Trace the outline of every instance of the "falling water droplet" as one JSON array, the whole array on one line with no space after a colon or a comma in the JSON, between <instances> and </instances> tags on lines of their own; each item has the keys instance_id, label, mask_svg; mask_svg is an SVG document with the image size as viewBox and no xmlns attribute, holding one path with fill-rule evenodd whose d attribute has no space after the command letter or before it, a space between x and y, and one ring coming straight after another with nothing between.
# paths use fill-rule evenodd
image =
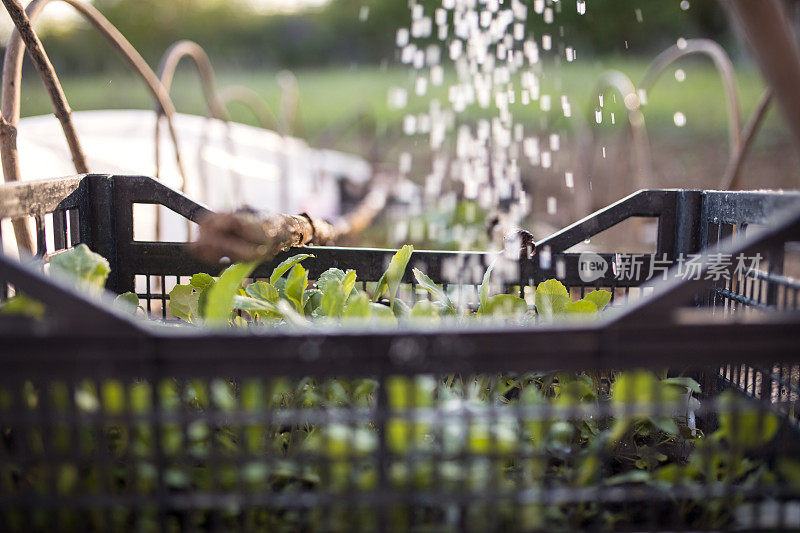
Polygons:
<instances>
[{"instance_id":1,"label":"falling water droplet","mask_svg":"<svg viewBox=\"0 0 800 533\"><path fill-rule=\"evenodd\" d=\"M410 36L408 28L401 28L397 30L396 39L396 45L400 48L405 47L409 42L409 36Z\"/></svg>"},{"instance_id":2,"label":"falling water droplet","mask_svg":"<svg viewBox=\"0 0 800 533\"><path fill-rule=\"evenodd\" d=\"M674 118L674 122L677 127L683 127L686 125L687 121L685 114L679 111L674 114L673 120Z\"/></svg>"},{"instance_id":3,"label":"falling water droplet","mask_svg":"<svg viewBox=\"0 0 800 533\"><path fill-rule=\"evenodd\" d=\"M570 189L574 188L574 176L573 172L566 172L565 175L565 181L566 187Z\"/></svg>"},{"instance_id":4,"label":"falling water droplet","mask_svg":"<svg viewBox=\"0 0 800 533\"><path fill-rule=\"evenodd\" d=\"M690 7L690 2L687 0L682 0L680 3L680 8L684 11L688 10Z\"/></svg>"},{"instance_id":5,"label":"falling water droplet","mask_svg":"<svg viewBox=\"0 0 800 533\"><path fill-rule=\"evenodd\" d=\"M557 199L554 197L548 197L547 202L547 213L550 215L555 215L557 212Z\"/></svg>"},{"instance_id":6,"label":"falling water droplet","mask_svg":"<svg viewBox=\"0 0 800 533\"><path fill-rule=\"evenodd\" d=\"M412 155L407 152L403 152L399 157L399 171L403 174L407 174L411 171L412 165Z\"/></svg>"},{"instance_id":7,"label":"falling water droplet","mask_svg":"<svg viewBox=\"0 0 800 533\"><path fill-rule=\"evenodd\" d=\"M577 13L580 15L584 15L586 12L586 1L584 0L577 0Z\"/></svg>"},{"instance_id":8,"label":"falling water droplet","mask_svg":"<svg viewBox=\"0 0 800 533\"><path fill-rule=\"evenodd\" d=\"M677 46L680 50L684 50L687 48L688 44L687 40L682 37L677 40Z\"/></svg>"},{"instance_id":9,"label":"falling water droplet","mask_svg":"<svg viewBox=\"0 0 800 533\"><path fill-rule=\"evenodd\" d=\"M597 124L601 124L603 120L602 111L603 110L599 107L598 106L595 110L595 119Z\"/></svg>"},{"instance_id":10,"label":"falling water droplet","mask_svg":"<svg viewBox=\"0 0 800 533\"><path fill-rule=\"evenodd\" d=\"M564 279L566 276L566 261L562 258L556 259L556 277L559 279Z\"/></svg>"},{"instance_id":11,"label":"falling water droplet","mask_svg":"<svg viewBox=\"0 0 800 533\"><path fill-rule=\"evenodd\" d=\"M680 83L686 80L686 74L684 70L682 69L677 69L675 72L675 79Z\"/></svg>"},{"instance_id":12,"label":"falling water droplet","mask_svg":"<svg viewBox=\"0 0 800 533\"><path fill-rule=\"evenodd\" d=\"M539 252L540 268L544 270L549 270L552 265L552 254L551 250L549 246L546 246Z\"/></svg>"}]
</instances>

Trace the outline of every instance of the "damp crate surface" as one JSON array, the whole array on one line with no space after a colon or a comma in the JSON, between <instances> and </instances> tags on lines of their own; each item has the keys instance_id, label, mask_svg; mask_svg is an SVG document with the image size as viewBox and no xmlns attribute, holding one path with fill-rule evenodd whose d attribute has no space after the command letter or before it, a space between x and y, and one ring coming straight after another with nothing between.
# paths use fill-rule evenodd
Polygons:
<instances>
[{"instance_id":1,"label":"damp crate surface","mask_svg":"<svg viewBox=\"0 0 800 533\"><path fill-rule=\"evenodd\" d=\"M75 331L35 329L25 335L1 328L0 425L0 518L10 529L171 530L440 531L665 530L798 530L800 496L789 475L798 455L797 412L800 372L797 362L797 275L797 223L755 247L765 255L760 269L737 278L706 284L672 306L720 319L695 325L660 319L556 328L316 332L306 334L141 330L113 320L98 332L74 317ZM41 258L82 241L109 259L113 274L108 287L116 292L135 291L151 316L169 319L169 288L208 268L189 257L179 243L133 241L133 205L156 202L194 221L205 209L148 178L90 176L0 189L0 218L31 217ZM678 407L654 387L648 401L537 403L525 395L530 386L547 395L568 381L592 379L598 394L608 394L621 371L664 370L696 378L702 389L694 416L696 430L712 433L727 421L760 435L777 428L770 442L708 445L701 454L705 464L731 464L742 457L776 476L749 485L724 467L717 477L680 475L670 487L614 480L626 470L615 450L583 448L579 436L567 450L537 445L568 420L574 429L623 416L674 416ZM658 219L657 253L671 260L722 243L743 245L755 226L768 226L772 213L799 203L797 194L643 191L605 209L539 243L553 255L549 266L536 259L519 261L519 279L502 287L524 297L536 283L555 277L556 261L564 261L564 281L575 298L599 287L611 290L619 308L627 296L643 304L655 293L644 275L622 282L609 273L588 285L580 280L577 255L565 250L633 215ZM363 283L376 283L394 251L314 247L290 252L254 272L254 279L267 278L275 263L296 252L316 255L304 263L312 280L331 267L355 269ZM490 258L487 254L415 251L410 263L455 293L473 293ZM4 293L36 291L37 282L0 257ZM688 450L666 449L670 463L689 463ZM419 297L409 269L402 291L409 300ZM728 404L723 391L733 391L744 403ZM23 205L19 198L40 198Z\"/></svg>"}]
</instances>

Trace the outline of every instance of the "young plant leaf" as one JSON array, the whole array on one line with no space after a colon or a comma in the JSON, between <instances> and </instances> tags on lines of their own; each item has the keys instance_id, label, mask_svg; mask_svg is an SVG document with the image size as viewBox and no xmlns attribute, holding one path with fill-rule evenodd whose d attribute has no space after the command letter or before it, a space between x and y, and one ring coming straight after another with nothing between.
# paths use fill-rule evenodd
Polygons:
<instances>
[{"instance_id":1,"label":"young plant leaf","mask_svg":"<svg viewBox=\"0 0 800 533\"><path fill-rule=\"evenodd\" d=\"M139 304L139 297L134 293L130 292L126 292L116 297L113 303L124 311L129 312L135 314L140 307Z\"/></svg>"},{"instance_id":2,"label":"young plant leaf","mask_svg":"<svg viewBox=\"0 0 800 533\"><path fill-rule=\"evenodd\" d=\"M249 313L263 313L283 318L288 324L296 326L308 326L310 324L304 317L297 313L293 305L285 300L280 300L274 303L245 296L235 295L233 299L232 308L245 311Z\"/></svg>"},{"instance_id":3,"label":"young plant leaf","mask_svg":"<svg viewBox=\"0 0 800 533\"><path fill-rule=\"evenodd\" d=\"M232 265L223 271L216 283L208 290L204 313L207 323L211 325L219 325L228 324L235 294L236 296L244 280L251 275L258 264L257 262L251 262Z\"/></svg>"},{"instance_id":4,"label":"young plant leaf","mask_svg":"<svg viewBox=\"0 0 800 533\"><path fill-rule=\"evenodd\" d=\"M304 306L303 296L305 291L308 286L308 272L299 264L294 265L287 278L285 292L286 298L290 300L295 306L297 312L302 314Z\"/></svg>"},{"instance_id":5,"label":"young plant leaf","mask_svg":"<svg viewBox=\"0 0 800 533\"><path fill-rule=\"evenodd\" d=\"M393 304L390 308L396 318L400 319L404 319L408 317L411 310L405 302L400 299L396 299Z\"/></svg>"},{"instance_id":6,"label":"young plant leaf","mask_svg":"<svg viewBox=\"0 0 800 533\"><path fill-rule=\"evenodd\" d=\"M545 318L550 318L557 314L563 313L566 305L570 300L569 293L564 285L555 279L551 279L541 283L537 287L535 297L535 304L538 313Z\"/></svg>"},{"instance_id":7,"label":"young plant leaf","mask_svg":"<svg viewBox=\"0 0 800 533\"><path fill-rule=\"evenodd\" d=\"M305 303L304 306L304 312L305 316L318 316L319 312L318 311L321 306L323 293L317 289L307 289L304 293L303 298Z\"/></svg>"},{"instance_id":8,"label":"young plant leaf","mask_svg":"<svg viewBox=\"0 0 800 533\"><path fill-rule=\"evenodd\" d=\"M272 285L263 281L259 281L248 285L245 289L246 294L251 297L256 299L273 303L276 303L279 297L278 290Z\"/></svg>"},{"instance_id":9,"label":"young plant leaf","mask_svg":"<svg viewBox=\"0 0 800 533\"><path fill-rule=\"evenodd\" d=\"M594 314L598 312L597 306L592 302L584 299L574 302L568 302L564 304L563 311L564 313L573 315L588 314Z\"/></svg>"},{"instance_id":10,"label":"young plant leaf","mask_svg":"<svg viewBox=\"0 0 800 533\"><path fill-rule=\"evenodd\" d=\"M44 304L23 294L18 294L8 300L0 306L0 315L13 316L22 316L39 320L43 317L46 311Z\"/></svg>"},{"instance_id":11,"label":"young plant leaf","mask_svg":"<svg viewBox=\"0 0 800 533\"><path fill-rule=\"evenodd\" d=\"M204 273L198 273L193 275L190 279L190 285L191 285L201 291L203 291L208 289L215 284L215 280L211 275Z\"/></svg>"},{"instance_id":12,"label":"young plant leaf","mask_svg":"<svg viewBox=\"0 0 800 533\"><path fill-rule=\"evenodd\" d=\"M387 306L381 304L375 303L369 303L369 307L371 316L375 319L380 322L385 322L388 324L396 324L397 320L391 308Z\"/></svg>"},{"instance_id":13,"label":"young plant leaf","mask_svg":"<svg viewBox=\"0 0 800 533\"><path fill-rule=\"evenodd\" d=\"M433 299L443 305L446 310L452 314L456 313L455 308L445 290L437 285L426 275L415 267L412 271L419 285L429 293Z\"/></svg>"},{"instance_id":14,"label":"young plant leaf","mask_svg":"<svg viewBox=\"0 0 800 533\"><path fill-rule=\"evenodd\" d=\"M196 318L200 318L199 301L200 294L195 288L190 285L176 285L169 293L170 310L175 317L190 323L194 322Z\"/></svg>"},{"instance_id":15,"label":"young plant leaf","mask_svg":"<svg viewBox=\"0 0 800 533\"><path fill-rule=\"evenodd\" d=\"M201 311L205 309L206 301L209 289L216 283L216 280L211 276L205 273L199 273L192 276L190 280L189 284L196 289L199 294L198 303L198 307Z\"/></svg>"},{"instance_id":16,"label":"young plant leaf","mask_svg":"<svg viewBox=\"0 0 800 533\"><path fill-rule=\"evenodd\" d=\"M439 312L436 306L434 306L431 302L422 300L416 303L411 310L409 315L411 319L431 321L436 324L439 320Z\"/></svg>"},{"instance_id":17,"label":"young plant leaf","mask_svg":"<svg viewBox=\"0 0 800 533\"><path fill-rule=\"evenodd\" d=\"M405 245L394 255L387 270L380 279L372 299L373 302L377 302L382 296L386 296L393 305L395 299L396 293L414 249L412 245Z\"/></svg>"},{"instance_id":18,"label":"young plant leaf","mask_svg":"<svg viewBox=\"0 0 800 533\"><path fill-rule=\"evenodd\" d=\"M298 254L287 259L278 265L273 271L270 277L270 284L275 285L276 281L284 275L288 271L303 260L315 257L310 254Z\"/></svg>"},{"instance_id":19,"label":"young plant leaf","mask_svg":"<svg viewBox=\"0 0 800 533\"><path fill-rule=\"evenodd\" d=\"M482 308L481 314L499 318L510 318L525 315L528 311L527 303L524 299L508 294L500 294L488 298L485 304Z\"/></svg>"},{"instance_id":20,"label":"young plant leaf","mask_svg":"<svg viewBox=\"0 0 800 533\"><path fill-rule=\"evenodd\" d=\"M609 303L611 299L612 295L609 291L601 290L595 290L586 295L583 299L591 302L595 305L598 310L602 311Z\"/></svg>"},{"instance_id":21,"label":"young plant leaf","mask_svg":"<svg viewBox=\"0 0 800 533\"><path fill-rule=\"evenodd\" d=\"M364 319L370 317L370 301L368 297L365 293L359 291L359 292L351 297L347 302L344 308L342 317L349 319Z\"/></svg>"},{"instance_id":22,"label":"young plant leaf","mask_svg":"<svg viewBox=\"0 0 800 533\"><path fill-rule=\"evenodd\" d=\"M316 287L324 293L327 291L330 285L338 285L344 280L346 273L340 269L336 268L330 268L321 274L315 283Z\"/></svg>"},{"instance_id":23,"label":"young plant leaf","mask_svg":"<svg viewBox=\"0 0 800 533\"><path fill-rule=\"evenodd\" d=\"M494 260L488 267L485 273L481 284L479 288L479 296L480 302L478 312L482 313L489 300L489 291L491 274L495 264Z\"/></svg>"},{"instance_id":24,"label":"young plant leaf","mask_svg":"<svg viewBox=\"0 0 800 533\"><path fill-rule=\"evenodd\" d=\"M701 388L698 382L692 378L688 377L673 377L671 378L666 378L662 380L663 383L668 384L675 385L682 388L686 388L690 389L692 393L701 394Z\"/></svg>"},{"instance_id":25,"label":"young plant leaf","mask_svg":"<svg viewBox=\"0 0 800 533\"><path fill-rule=\"evenodd\" d=\"M321 286L323 292L320 305L320 314L331 317L340 317L343 313L345 304L355 285L356 279L356 271L350 270L346 274L341 271L335 272L331 270L325 272L329 274L321 284L318 280L317 286ZM341 277L339 276L339 272L341 272Z\"/></svg>"},{"instance_id":26,"label":"young plant leaf","mask_svg":"<svg viewBox=\"0 0 800 533\"><path fill-rule=\"evenodd\" d=\"M50 261L51 272L64 278L76 280L81 284L86 284L97 287L103 287L111 270L108 261L100 255L93 252L83 243L53 257Z\"/></svg>"},{"instance_id":27,"label":"young plant leaf","mask_svg":"<svg viewBox=\"0 0 800 533\"><path fill-rule=\"evenodd\" d=\"M256 312L270 312L277 313L277 305L271 302L247 296L235 295L233 298L232 309L245 311L251 313Z\"/></svg>"}]
</instances>

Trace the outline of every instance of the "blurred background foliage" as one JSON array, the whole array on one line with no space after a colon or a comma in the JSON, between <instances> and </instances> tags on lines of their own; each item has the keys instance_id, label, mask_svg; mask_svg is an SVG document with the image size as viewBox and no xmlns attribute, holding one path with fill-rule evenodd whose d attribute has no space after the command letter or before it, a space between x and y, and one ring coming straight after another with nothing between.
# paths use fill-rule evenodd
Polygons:
<instances>
[{"instance_id":1,"label":"blurred background foliage","mask_svg":"<svg viewBox=\"0 0 800 533\"><path fill-rule=\"evenodd\" d=\"M93 4L115 24L151 63L156 63L170 43L180 39L190 39L201 43L217 63L241 67L292 68L339 64L374 64L394 57L396 29L411 22L406 0L331 0L318 7L287 12L267 9L255 0L95 0ZM724 43L731 40L730 26L718 4L707 0L694 0L688 10L679 9L679 0L588 0L586 16L578 16L574 1L562 0L553 4L563 10L556 22L564 28L565 36L583 56L602 56L610 54L651 55L674 43L676 35L709 37ZM88 73L117 68L118 63L91 28L79 21L60 22L45 25L42 31L50 56L62 72ZM545 26L541 18L530 13L529 27L536 34L559 31L555 25ZM441 0L422 0L429 13L441 5Z\"/></svg>"},{"instance_id":2,"label":"blurred background foliage","mask_svg":"<svg viewBox=\"0 0 800 533\"><path fill-rule=\"evenodd\" d=\"M216 69L220 88L238 85L253 89L277 112L283 103L279 72L285 68L295 73L300 97L292 133L314 145L354 153L394 170L401 153L413 155L412 175L420 182L431 171L433 155L423 136L403 134L403 117L427 112L432 99L447 101L447 86L456 79L452 68L446 68L444 87L431 87L424 96L414 96L414 82L419 73L401 63L396 43L397 28L408 28L412 17L407 0L92 0L93 4L128 38L155 70L167 47L182 38L197 41L208 53ZM582 214L559 208L557 214L548 214L545 201L556 196L561 207L574 202L565 187L563 169L586 157L575 140L577 123L587 125L600 139L580 179L588 184L595 209L632 192L629 131L625 120L594 122L598 79L606 69L620 70L637 84L656 55L682 38L710 38L720 43L734 60L743 117L749 117L764 90L763 79L748 59L721 2L712 0L586 0L586 15L577 15L576 0L546 0L560 13L549 27L533 11L534 0L522 0L529 8L529 35L540 41L545 32L575 48L578 60L554 64L550 55L541 76L542 93L568 95L579 121L558 120L558 109L547 115L538 105L514 106L515 119L536 135L557 131L564 135L563 147L550 169L533 168L527 177L535 216L558 228ZM717 188L728 157L728 119L721 80L708 58L695 57L681 60L649 91L644 113L652 148L653 172L652 187ZM71 14L73 8L54 1L37 26L73 109L152 109L151 97L95 31ZM772 107L742 173L745 187L795 187L800 180L800 159L776 107ZM176 75L172 96L179 112L204 115L207 108L193 69L184 63ZM23 116L52 113L51 104L31 66L26 66L22 94ZM396 87L409 91L409 103L400 110L389 105L387 93ZM255 117L241 105L232 105L233 120L255 125ZM624 105L606 101L605 111L624 117ZM443 0L419 0L430 17ZM11 24L0 16L0 36ZM680 127L674 119L679 113L686 121ZM476 120L472 110L463 119Z\"/></svg>"}]
</instances>

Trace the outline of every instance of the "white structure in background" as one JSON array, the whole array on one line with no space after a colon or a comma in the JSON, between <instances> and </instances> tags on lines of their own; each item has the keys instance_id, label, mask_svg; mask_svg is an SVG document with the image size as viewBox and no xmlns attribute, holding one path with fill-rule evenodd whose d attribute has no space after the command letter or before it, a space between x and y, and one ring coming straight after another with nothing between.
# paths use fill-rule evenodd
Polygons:
<instances>
[{"instance_id":1,"label":"white structure in background","mask_svg":"<svg viewBox=\"0 0 800 533\"><path fill-rule=\"evenodd\" d=\"M282 136L269 130L195 116L176 114L174 121L187 181L185 189L187 195L215 210L231 210L244 206L268 212L300 213L305 211L316 217L328 218L341 214L340 181L347 180L357 185L367 183L373 171L364 159L338 152L312 149L302 140ZM154 176L156 168L154 139L156 116L154 112L142 110L75 111L73 118L92 173ZM18 139L22 180L30 180L74 175L71 159L59 124L53 115L24 118L20 121ZM164 124L161 136L160 157L162 182L178 191L184 188L176 162L174 147ZM181 242L187 239L187 225L166 210L162 210L161 240ZM135 212L135 233L138 240L155 240L155 208L143 207Z\"/></svg>"}]
</instances>

